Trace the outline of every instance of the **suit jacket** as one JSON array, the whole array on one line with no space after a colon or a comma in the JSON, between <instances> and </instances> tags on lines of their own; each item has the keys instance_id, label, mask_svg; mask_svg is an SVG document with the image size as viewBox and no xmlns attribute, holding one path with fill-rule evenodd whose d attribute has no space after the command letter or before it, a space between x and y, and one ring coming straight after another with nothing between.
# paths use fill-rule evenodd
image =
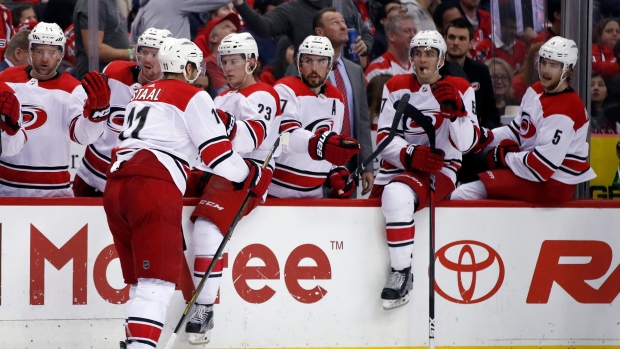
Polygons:
<instances>
[{"instance_id":1,"label":"suit jacket","mask_svg":"<svg viewBox=\"0 0 620 349\"><path fill-rule=\"evenodd\" d=\"M367 100L366 87L366 83L363 70L359 65L342 57L345 69L351 84L353 95L354 115L353 117L354 123L353 127L355 132L354 138L359 142L362 148L362 152L354 157L348 165L349 170L353 171L360 162L368 158L372 153L373 147L370 130L370 121L369 110ZM286 72L286 76L298 76L299 72L296 64L290 64ZM368 166L364 172L373 172L372 166Z\"/></svg>"},{"instance_id":2,"label":"suit jacket","mask_svg":"<svg viewBox=\"0 0 620 349\"><path fill-rule=\"evenodd\" d=\"M0 62L0 72L1 72L8 68L10 65L8 64L6 59L5 59Z\"/></svg>"}]
</instances>

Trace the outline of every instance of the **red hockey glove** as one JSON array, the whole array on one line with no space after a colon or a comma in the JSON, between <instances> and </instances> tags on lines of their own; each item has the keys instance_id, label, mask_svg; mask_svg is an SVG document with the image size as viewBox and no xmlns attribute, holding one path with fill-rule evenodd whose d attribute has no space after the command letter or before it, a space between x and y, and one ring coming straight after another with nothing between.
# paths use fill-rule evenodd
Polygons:
<instances>
[{"instance_id":1,"label":"red hockey glove","mask_svg":"<svg viewBox=\"0 0 620 349\"><path fill-rule=\"evenodd\" d=\"M480 135L478 143L471 149L469 153L473 154L477 154L483 151L494 139L494 135L492 131L492 130L482 127L480 127Z\"/></svg>"},{"instance_id":2,"label":"red hockey glove","mask_svg":"<svg viewBox=\"0 0 620 349\"><path fill-rule=\"evenodd\" d=\"M341 166L346 164L350 160L352 156L361 152L361 148L358 142L353 138L330 131L326 131L322 133L316 133L309 141L308 149L310 157L315 160L325 160L337 166Z\"/></svg>"},{"instance_id":3,"label":"red hockey glove","mask_svg":"<svg viewBox=\"0 0 620 349\"><path fill-rule=\"evenodd\" d=\"M87 95L87 99L84 106L84 116L95 123L105 121L107 120L110 113L110 96L111 92L107 82L105 75L95 71L91 71L85 75L81 83Z\"/></svg>"},{"instance_id":4,"label":"red hockey glove","mask_svg":"<svg viewBox=\"0 0 620 349\"><path fill-rule=\"evenodd\" d=\"M407 170L417 170L428 173L432 173L439 172L442 168L444 164L444 152L438 149L432 151L430 147L421 145L414 145L412 144L401 149L400 156L400 161Z\"/></svg>"},{"instance_id":5,"label":"red hockey glove","mask_svg":"<svg viewBox=\"0 0 620 349\"><path fill-rule=\"evenodd\" d=\"M13 136L18 132L21 127L22 114L21 113L20 103L14 94L4 91L0 91L0 129L4 131L9 135Z\"/></svg>"},{"instance_id":6,"label":"red hockey glove","mask_svg":"<svg viewBox=\"0 0 620 349\"><path fill-rule=\"evenodd\" d=\"M236 134L237 128L236 121L236 117L232 114L226 111L221 110L216 108L218 116L224 125L226 129L226 133L229 140L232 141L234 138Z\"/></svg>"},{"instance_id":7,"label":"red hockey glove","mask_svg":"<svg viewBox=\"0 0 620 349\"><path fill-rule=\"evenodd\" d=\"M432 86L433 95L440 105L440 113L446 118L455 121L457 117L463 117L467 115L467 112L463 103L463 101L457 88L450 84L444 81L439 81Z\"/></svg>"},{"instance_id":8,"label":"red hockey glove","mask_svg":"<svg viewBox=\"0 0 620 349\"><path fill-rule=\"evenodd\" d=\"M347 199L351 196L354 191L356 187L355 182L351 181L347 184L350 177L350 173L346 167L339 166L332 169L329 174L329 182L331 189L329 196L330 198L334 198Z\"/></svg>"},{"instance_id":9,"label":"red hockey glove","mask_svg":"<svg viewBox=\"0 0 620 349\"><path fill-rule=\"evenodd\" d=\"M245 160L246 164L250 171L246 179L243 183L242 190L249 190L251 195L257 197L263 197L267 190L271 182L272 172L263 168L254 162L249 160Z\"/></svg>"},{"instance_id":10,"label":"red hockey glove","mask_svg":"<svg viewBox=\"0 0 620 349\"><path fill-rule=\"evenodd\" d=\"M519 152L520 150L519 146L514 140L504 139L492 150L487 154L487 163L490 170L501 168L508 168L505 158L507 153L512 152Z\"/></svg>"}]
</instances>

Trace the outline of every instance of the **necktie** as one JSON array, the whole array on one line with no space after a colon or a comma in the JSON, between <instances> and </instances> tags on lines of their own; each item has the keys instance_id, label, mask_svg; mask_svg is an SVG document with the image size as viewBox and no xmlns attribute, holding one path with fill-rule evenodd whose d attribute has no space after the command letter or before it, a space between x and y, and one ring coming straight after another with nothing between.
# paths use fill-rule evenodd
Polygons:
<instances>
[{"instance_id":1,"label":"necktie","mask_svg":"<svg viewBox=\"0 0 620 349\"><path fill-rule=\"evenodd\" d=\"M343 97L344 105L344 116L341 134L348 136L351 136L350 116L348 100L346 88L343 77L342 76L338 69L339 62L335 60L334 65L334 70L333 70L336 83L338 89L341 93Z\"/></svg>"}]
</instances>

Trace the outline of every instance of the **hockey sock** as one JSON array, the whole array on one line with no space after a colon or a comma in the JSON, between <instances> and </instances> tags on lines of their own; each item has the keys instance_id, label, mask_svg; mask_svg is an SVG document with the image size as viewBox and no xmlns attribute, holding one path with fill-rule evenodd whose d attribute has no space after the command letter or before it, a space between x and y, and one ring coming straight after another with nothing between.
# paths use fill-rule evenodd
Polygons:
<instances>
[{"instance_id":1,"label":"hockey sock","mask_svg":"<svg viewBox=\"0 0 620 349\"><path fill-rule=\"evenodd\" d=\"M382 196L382 210L386 220L386 230L391 266L394 270L401 270L411 266L415 229L414 216L416 197L412 189L404 183L395 182L387 185L384 189Z\"/></svg>"},{"instance_id":2,"label":"hockey sock","mask_svg":"<svg viewBox=\"0 0 620 349\"><path fill-rule=\"evenodd\" d=\"M163 280L147 278L139 278L135 296L127 307L127 321L126 332L129 343L129 348L134 349L150 349L155 348L159 339L164 323L169 303L175 288L174 284Z\"/></svg>"},{"instance_id":3,"label":"hockey sock","mask_svg":"<svg viewBox=\"0 0 620 349\"><path fill-rule=\"evenodd\" d=\"M224 239L218 227L206 219L198 218L195 223L192 240L195 254L193 279L195 286L197 286L210 264L219 246ZM196 299L196 303L201 304L213 304L216 300L220 285L223 268L223 262L221 257L216 263L202 290Z\"/></svg>"}]
</instances>

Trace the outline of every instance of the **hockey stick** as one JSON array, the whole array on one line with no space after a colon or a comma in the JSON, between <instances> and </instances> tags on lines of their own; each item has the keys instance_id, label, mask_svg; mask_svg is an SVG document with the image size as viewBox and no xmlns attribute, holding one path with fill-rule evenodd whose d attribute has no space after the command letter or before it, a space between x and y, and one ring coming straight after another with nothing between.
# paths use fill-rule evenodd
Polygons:
<instances>
[{"instance_id":1,"label":"hockey stick","mask_svg":"<svg viewBox=\"0 0 620 349\"><path fill-rule=\"evenodd\" d=\"M364 171L365 168L368 167L387 146L391 142L395 135L399 124L402 117L408 104L410 98L410 94L404 94L401 98L396 104L396 109L393 121L388 135L381 143L371 155L363 162L359 164L355 170L349 176L346 186L347 186ZM344 193L343 189L338 191L340 195Z\"/></svg>"},{"instance_id":2,"label":"hockey stick","mask_svg":"<svg viewBox=\"0 0 620 349\"><path fill-rule=\"evenodd\" d=\"M430 178L429 216L429 348L434 348L435 326L435 293L434 289L435 277L435 228L434 223L435 211L434 207L435 195L435 174L431 173ZM413 106L414 113L408 116L420 126L424 130L428 137L431 150L435 151L436 147L435 139L436 135L434 126L430 117L426 116Z\"/></svg>"},{"instance_id":3,"label":"hockey stick","mask_svg":"<svg viewBox=\"0 0 620 349\"><path fill-rule=\"evenodd\" d=\"M243 214L250 200L251 196L249 190L240 208L233 220L229 229L223 239L205 273L202 277L184 311L180 319L166 345L163 349L171 349L188 314L195 302L198 296L202 290L216 263L222 254L227 243L230 239L237 224L243 216ZM280 143L283 137L281 133L274 143L262 165L262 169L265 169L269 163Z\"/></svg>"}]
</instances>

